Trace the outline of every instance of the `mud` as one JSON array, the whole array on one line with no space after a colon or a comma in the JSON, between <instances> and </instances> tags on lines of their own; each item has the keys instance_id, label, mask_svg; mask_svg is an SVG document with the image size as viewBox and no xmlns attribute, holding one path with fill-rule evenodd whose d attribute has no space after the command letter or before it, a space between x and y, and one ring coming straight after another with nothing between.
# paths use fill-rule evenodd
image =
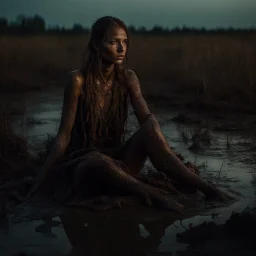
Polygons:
<instances>
[{"instance_id":1,"label":"mud","mask_svg":"<svg viewBox=\"0 0 256 256\"><path fill-rule=\"evenodd\" d=\"M236 195L237 201L228 205L215 202L206 202L200 194L188 196L183 201L187 209L185 217L169 212L142 207L139 209L113 210L103 213L93 213L83 210L72 208L52 218L46 217L42 218L42 212L36 212L37 207L28 207L16 212L11 213L0 222L0 255L12 255L16 253L25 252L29 255L88 255L184 255L190 255L196 251L197 255L226 254L239 249L229 248L229 243L234 242L227 231L222 234L223 229L218 225L224 225L234 211L241 212L247 207L255 207L256 182L255 166L256 162L254 124L256 117L251 114L244 115L240 114L234 115L218 112L192 111L177 105L170 106L165 102L158 103L150 101L150 108L157 117L165 136L172 147L184 156L187 161L195 162L200 168L200 172L203 177L219 185L222 189L230 191ZM1 102L9 103L12 113L12 122L15 132L24 136L28 139L30 152L34 154L43 148L43 140L47 138L47 134L56 134L59 125L62 102L62 89L53 89L43 92L33 92L20 95L1 95ZM207 242L198 242L199 246L203 246L204 250L195 249L194 242L190 235L184 241L176 236L205 222L214 222L217 226L212 226L214 235L208 238ZM194 130L199 128L208 129L212 138L210 144L200 142L200 150L193 151L188 149L193 143ZM138 124L131 109L129 118L128 137L135 131ZM21 124L21 120L27 117L37 119L32 125ZM147 160L143 173L150 169L155 170ZM172 119L182 114L186 116L182 122ZM234 123L238 128L224 129L225 125ZM247 245L237 244L241 252L251 242L247 240ZM217 233L222 233L221 242L216 242ZM213 249L217 245L225 249L217 251ZM207 232L208 226L202 230ZM224 235L228 240L223 239ZM243 126L240 130L238 126ZM222 243L226 243L225 248ZM17 97L16 101L13 97Z\"/></svg>"}]
</instances>

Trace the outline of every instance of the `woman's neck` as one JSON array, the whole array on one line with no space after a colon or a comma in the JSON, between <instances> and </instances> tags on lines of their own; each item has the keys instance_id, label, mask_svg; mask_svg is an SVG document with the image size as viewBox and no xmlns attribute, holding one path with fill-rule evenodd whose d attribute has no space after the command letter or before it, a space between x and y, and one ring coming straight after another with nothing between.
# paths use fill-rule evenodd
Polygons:
<instances>
[{"instance_id":1,"label":"woman's neck","mask_svg":"<svg viewBox=\"0 0 256 256\"><path fill-rule=\"evenodd\" d=\"M101 69L104 78L106 82L110 80L112 78L114 69L114 64L111 64L103 63L102 67L102 71Z\"/></svg>"}]
</instances>

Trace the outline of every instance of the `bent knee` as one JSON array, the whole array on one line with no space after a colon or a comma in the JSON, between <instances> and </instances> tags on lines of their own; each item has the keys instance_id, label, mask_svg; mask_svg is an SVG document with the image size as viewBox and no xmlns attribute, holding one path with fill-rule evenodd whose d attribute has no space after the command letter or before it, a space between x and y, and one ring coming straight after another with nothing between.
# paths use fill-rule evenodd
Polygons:
<instances>
[{"instance_id":1,"label":"bent knee","mask_svg":"<svg viewBox=\"0 0 256 256\"><path fill-rule=\"evenodd\" d=\"M96 160L102 156L102 153L101 153L97 151L93 151L88 153L87 153L84 158L85 158L86 162L87 161L93 160L92 161Z\"/></svg>"},{"instance_id":2,"label":"bent knee","mask_svg":"<svg viewBox=\"0 0 256 256\"><path fill-rule=\"evenodd\" d=\"M79 167L83 168L88 167L92 168L95 167L101 167L110 161L110 157L104 154L97 151L95 151L87 153L84 159L79 165Z\"/></svg>"}]
</instances>

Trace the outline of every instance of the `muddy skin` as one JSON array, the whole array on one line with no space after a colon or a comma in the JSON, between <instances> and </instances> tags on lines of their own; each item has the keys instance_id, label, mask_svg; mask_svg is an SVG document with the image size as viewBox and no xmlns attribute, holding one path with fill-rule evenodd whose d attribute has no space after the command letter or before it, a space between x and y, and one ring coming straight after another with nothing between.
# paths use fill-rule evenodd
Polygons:
<instances>
[{"instance_id":1,"label":"muddy skin","mask_svg":"<svg viewBox=\"0 0 256 256\"><path fill-rule=\"evenodd\" d=\"M83 188L84 181L90 177L90 179L96 181L98 180L102 183L98 185L101 187L106 186L106 191L101 191L109 194L111 190L119 191L119 193L131 192L132 194L139 195L142 197L147 205L152 206L152 201L154 201L164 208L170 209L181 213L183 208L180 204L177 203L167 196L167 193L165 193L159 189L155 188L144 183L129 174L129 170L125 170L108 156L97 152L88 153L86 157L83 162L79 164L75 170L75 182L74 186L76 189L75 195L79 196L79 194L83 194L82 188ZM87 169L90 174L86 173Z\"/></svg>"},{"instance_id":2,"label":"muddy skin","mask_svg":"<svg viewBox=\"0 0 256 256\"><path fill-rule=\"evenodd\" d=\"M152 115L142 94L139 81L134 71L125 69L124 84L118 83L129 98L140 127L133 137L131 142L125 150L123 157L120 159L115 159L110 155L98 152L98 146L96 146L96 152L88 153L78 161L78 164L73 171L75 181L74 185L77 198L83 187L87 187L82 183L86 181L89 188L91 180L98 181L105 186L105 193L113 190L125 190L130 193L138 195L143 198L148 205L156 205L182 213L183 206L171 199L164 193L160 190L142 182L136 176L140 171L148 156L152 163L157 170L166 174L169 178L185 185L199 190L208 195L216 197L222 200L228 199L228 195L209 184L188 169L170 148L162 132L156 117ZM65 154L73 135L72 130L76 120L78 108L78 103L84 87L87 86L88 94L92 89L91 84L85 85L86 78L80 69L71 73L70 81L65 89L63 109L59 130L52 149L49 155L45 165L40 173L40 178L36 181L34 186L29 195L30 196L40 189L49 174L49 170L57 169L56 164L66 156ZM118 57L121 55L126 57L128 48L128 38L127 29L119 21L115 21L115 24L119 24L106 29L109 32L102 38L106 38L104 42L100 41L96 42L92 38L89 49L95 61L102 60L101 71L103 78L98 81L102 88L103 95L113 94L112 75L117 65L121 65L125 59ZM100 108L103 115L107 114L107 110L109 105L109 97L97 95L96 100L100 100ZM81 140L84 131L81 131L77 138ZM118 102L118 106L126 107L121 102ZM87 76L92 76L88 72ZM99 109L94 109L97 113ZM98 27L102 28L103 24ZM121 101L122 98L117 98Z\"/></svg>"},{"instance_id":3,"label":"muddy skin","mask_svg":"<svg viewBox=\"0 0 256 256\"><path fill-rule=\"evenodd\" d=\"M113 185L121 193L122 190L129 191L135 194L138 194L145 199L146 204L151 206L153 201L158 206L176 211L181 213L183 209L182 205L178 204L167 196L167 194L140 181L136 176L139 173L141 164L138 159L144 162L148 151L151 161L158 170L162 170L169 177L176 180L176 182L187 184L187 186L193 187L199 189L208 196L215 196L223 200L228 200L228 196L217 188L203 181L198 175L194 173L185 166L171 149L164 139L157 122L154 117L150 117L133 136L132 141L127 150L122 161L128 169L121 166L112 158L101 153L95 152L87 154L81 163L74 170L76 175L74 187L81 189L86 179L103 180L105 184L109 184L108 188L103 192L108 193ZM179 167L175 169L175 163ZM175 187L173 187L173 191L176 191ZM148 140L146 136L150 136ZM153 152L152 148L156 149ZM142 140L144 136L145 141ZM146 140L148 144L145 143Z\"/></svg>"}]
</instances>

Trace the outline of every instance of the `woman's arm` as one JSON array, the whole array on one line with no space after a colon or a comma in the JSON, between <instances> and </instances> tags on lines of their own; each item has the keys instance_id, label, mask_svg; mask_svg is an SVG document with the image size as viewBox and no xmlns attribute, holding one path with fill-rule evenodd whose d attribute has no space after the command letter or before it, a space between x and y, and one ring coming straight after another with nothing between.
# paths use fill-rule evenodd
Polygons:
<instances>
[{"instance_id":1,"label":"woman's arm","mask_svg":"<svg viewBox=\"0 0 256 256\"><path fill-rule=\"evenodd\" d=\"M148 118L151 114L149 110L146 102L144 98L143 97L140 86L140 83L134 71L130 70L127 71L128 79L128 89L131 102L133 108L136 116L140 125L144 123Z\"/></svg>"},{"instance_id":2,"label":"woman's arm","mask_svg":"<svg viewBox=\"0 0 256 256\"><path fill-rule=\"evenodd\" d=\"M61 119L59 129L53 145L46 162L40 170L37 178L34 184L27 197L28 198L38 191L42 186L48 175L53 166L58 162L64 154L70 140L70 136L71 132L75 119L77 108L78 97L80 96L83 83L83 76L77 71L75 71L70 74L69 80L65 88L64 93L64 98Z\"/></svg>"}]
</instances>

